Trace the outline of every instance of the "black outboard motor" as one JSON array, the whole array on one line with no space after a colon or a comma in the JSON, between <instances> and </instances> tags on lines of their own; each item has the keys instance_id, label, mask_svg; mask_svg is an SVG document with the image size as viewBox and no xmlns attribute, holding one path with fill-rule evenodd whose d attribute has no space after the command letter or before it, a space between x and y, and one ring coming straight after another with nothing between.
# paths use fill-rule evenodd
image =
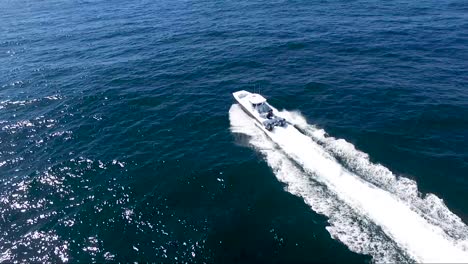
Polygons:
<instances>
[{"instance_id":1,"label":"black outboard motor","mask_svg":"<svg viewBox=\"0 0 468 264\"><path fill-rule=\"evenodd\" d=\"M272 131L275 126L279 126L283 127L287 124L285 119L280 117L273 117L269 119L264 121L263 124L267 130Z\"/></svg>"}]
</instances>

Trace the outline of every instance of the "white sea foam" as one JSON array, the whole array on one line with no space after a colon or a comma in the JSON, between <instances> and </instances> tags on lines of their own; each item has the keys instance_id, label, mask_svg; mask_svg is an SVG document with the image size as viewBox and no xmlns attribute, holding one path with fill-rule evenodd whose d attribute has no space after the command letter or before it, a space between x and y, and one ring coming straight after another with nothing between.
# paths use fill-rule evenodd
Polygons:
<instances>
[{"instance_id":1,"label":"white sea foam","mask_svg":"<svg viewBox=\"0 0 468 264\"><path fill-rule=\"evenodd\" d=\"M262 153L280 181L286 183L288 191L303 198L306 203L315 211L329 217L330 226L326 228L334 238L341 241L354 251L372 255L375 262L399 262L411 259L418 262L468 262L468 251L466 247L466 226L434 195L422 199L417 196L410 199L402 199L398 188L405 188L412 185L411 181L402 180L403 184L395 184L391 189L382 183L389 182L389 174L379 174L373 175L374 171L367 170L366 178L346 168L334 157L339 151L334 152L322 142L315 142L312 137L307 136L294 129L277 129L270 139L257 128L252 121L237 105L233 105L230 110L231 129L235 133L250 135L250 144ZM446 216L436 217L420 208L430 209L432 205L432 211L444 212ZM368 157L363 153L355 160L362 163ZM288 120L298 123L299 115ZM359 153L348 152L340 158ZM420 200L425 205L411 204ZM372 177L383 178L379 180L367 180ZM461 232L449 232L459 227ZM443 219L450 219L449 223L443 223ZM380 166L368 162L368 166ZM414 182L413 191L418 192ZM309 125L303 120L304 127ZM394 176L396 182L401 181Z\"/></svg>"},{"instance_id":2,"label":"white sea foam","mask_svg":"<svg viewBox=\"0 0 468 264\"><path fill-rule=\"evenodd\" d=\"M468 250L468 228L458 216L451 212L440 198L433 194L428 194L424 195L419 192L415 181L404 177L399 177L395 175L387 168L379 164L372 163L367 154L356 149L354 145L345 140L327 136L325 131L307 123L306 119L298 112L281 111L281 115L303 131L307 135L324 148L328 152L338 159L349 169L367 181L397 196L409 206L428 221L442 228L445 232L464 246L465 250Z\"/></svg>"}]
</instances>

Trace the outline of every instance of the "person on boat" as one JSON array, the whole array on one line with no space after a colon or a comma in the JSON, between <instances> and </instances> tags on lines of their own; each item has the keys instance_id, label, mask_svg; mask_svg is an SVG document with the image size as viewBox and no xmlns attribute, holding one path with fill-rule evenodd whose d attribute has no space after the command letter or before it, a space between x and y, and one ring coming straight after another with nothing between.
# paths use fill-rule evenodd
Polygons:
<instances>
[{"instance_id":1,"label":"person on boat","mask_svg":"<svg viewBox=\"0 0 468 264\"><path fill-rule=\"evenodd\" d=\"M273 117L273 113L272 109L269 109L267 115L266 114L267 119L271 119Z\"/></svg>"}]
</instances>

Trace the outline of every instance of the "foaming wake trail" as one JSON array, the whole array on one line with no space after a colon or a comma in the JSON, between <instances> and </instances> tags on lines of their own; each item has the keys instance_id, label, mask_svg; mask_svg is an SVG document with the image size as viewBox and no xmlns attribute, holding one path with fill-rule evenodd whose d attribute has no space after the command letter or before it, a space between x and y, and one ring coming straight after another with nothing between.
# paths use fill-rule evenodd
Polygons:
<instances>
[{"instance_id":1,"label":"foaming wake trail","mask_svg":"<svg viewBox=\"0 0 468 264\"><path fill-rule=\"evenodd\" d=\"M307 123L306 119L298 112L281 111L281 115L297 127L304 133L309 136L342 163L347 168L362 178L378 187L387 191L395 195L403 201L414 210L432 224L439 226L451 237L456 240L466 249L468 249L468 228L458 216L453 213L447 208L442 199L433 194L428 194L424 195L419 192L415 181L404 177L398 177L385 167L379 164L375 164L371 162L368 155L356 149L354 145L343 139L337 139L333 137L327 136L325 131Z\"/></svg>"},{"instance_id":2,"label":"foaming wake trail","mask_svg":"<svg viewBox=\"0 0 468 264\"><path fill-rule=\"evenodd\" d=\"M442 223L435 217L428 221L430 213L421 213L421 207L410 205L411 199L404 200L397 194L355 173L342 166L330 153L324 143L319 144L310 137L303 134L294 129L277 129L269 139L237 105L233 105L230 110L231 129L235 133L250 135L250 144L264 155L267 162L272 168L279 180L287 184L288 191L303 198L313 210L328 217L330 225L327 229L334 238L340 240L353 251L372 255L375 262L399 262L403 261L432 262L468 262L468 253L466 238L466 226L447 209L443 209L463 230L458 233L448 233L450 224ZM368 176L373 172L367 172ZM440 202L440 206L446 207ZM457 234L461 237L453 237Z\"/></svg>"}]
</instances>

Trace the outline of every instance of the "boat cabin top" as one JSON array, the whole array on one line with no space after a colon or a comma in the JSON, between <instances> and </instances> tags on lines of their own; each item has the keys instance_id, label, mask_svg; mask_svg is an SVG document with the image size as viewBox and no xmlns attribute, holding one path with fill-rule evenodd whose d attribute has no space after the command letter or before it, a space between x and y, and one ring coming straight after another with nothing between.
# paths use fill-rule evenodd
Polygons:
<instances>
[{"instance_id":1,"label":"boat cabin top","mask_svg":"<svg viewBox=\"0 0 468 264\"><path fill-rule=\"evenodd\" d=\"M266 99L262 96L259 94L251 94L249 98L249 102L254 105L258 105L266 102Z\"/></svg>"},{"instance_id":2,"label":"boat cabin top","mask_svg":"<svg viewBox=\"0 0 468 264\"><path fill-rule=\"evenodd\" d=\"M266 103L266 99L262 96L258 94L251 94L249 98L249 102L252 104L253 108L257 110L260 114L267 113L271 111L271 109Z\"/></svg>"}]
</instances>

